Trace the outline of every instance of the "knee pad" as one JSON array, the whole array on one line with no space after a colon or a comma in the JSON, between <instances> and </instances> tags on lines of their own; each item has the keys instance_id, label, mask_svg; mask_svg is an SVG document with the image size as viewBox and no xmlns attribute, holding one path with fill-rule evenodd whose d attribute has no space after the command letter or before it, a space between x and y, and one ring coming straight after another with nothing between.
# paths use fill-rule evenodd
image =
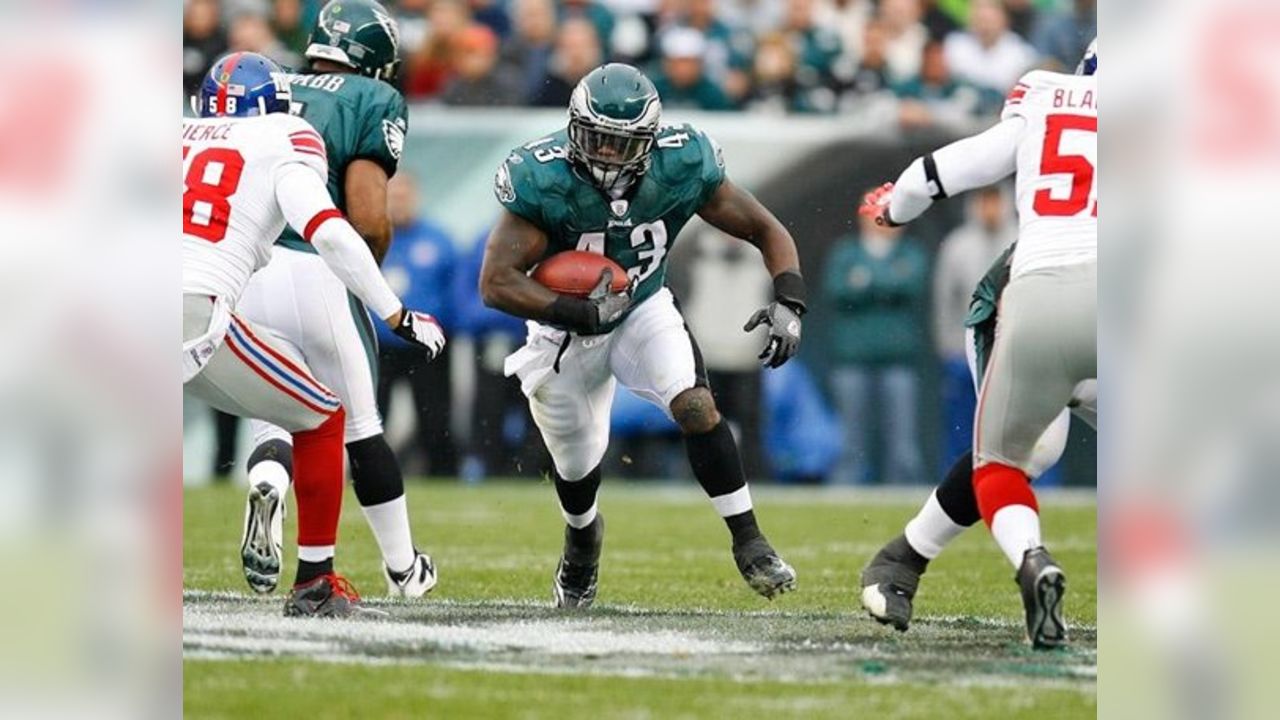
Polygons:
<instances>
[{"instance_id":1,"label":"knee pad","mask_svg":"<svg viewBox=\"0 0 1280 720\"><path fill-rule=\"evenodd\" d=\"M347 450L354 490L358 500L362 506L376 505L396 499L404 494L404 481L398 462L383 435L380 434L347 444Z\"/></svg>"}]
</instances>

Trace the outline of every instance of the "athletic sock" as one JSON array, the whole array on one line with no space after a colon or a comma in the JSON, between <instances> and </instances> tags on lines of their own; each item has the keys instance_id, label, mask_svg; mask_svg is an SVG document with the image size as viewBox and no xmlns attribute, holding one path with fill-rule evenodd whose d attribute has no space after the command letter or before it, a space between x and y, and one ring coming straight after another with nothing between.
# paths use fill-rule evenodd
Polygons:
<instances>
[{"instance_id":1,"label":"athletic sock","mask_svg":"<svg viewBox=\"0 0 1280 720\"><path fill-rule=\"evenodd\" d=\"M976 499L973 480L973 456L971 451L957 458L945 475L943 481L936 489L936 497L941 508L955 524L966 527L976 524L981 518Z\"/></svg>"},{"instance_id":2,"label":"athletic sock","mask_svg":"<svg viewBox=\"0 0 1280 720\"><path fill-rule=\"evenodd\" d=\"M340 408L316 429L293 433L295 477L294 487L297 510L299 559L311 565L324 559L310 554L316 549L327 549L330 572L332 568L333 548L336 544L340 517L343 488L343 436L345 412ZM311 566L306 572L312 573L308 579L324 573ZM303 562L299 562L299 578L303 577Z\"/></svg>"},{"instance_id":3,"label":"athletic sock","mask_svg":"<svg viewBox=\"0 0 1280 720\"><path fill-rule=\"evenodd\" d=\"M416 555L411 532L405 495L377 505L362 506L362 510L371 529L382 554L385 565L390 569L397 572L403 572L411 568Z\"/></svg>"},{"instance_id":4,"label":"athletic sock","mask_svg":"<svg viewBox=\"0 0 1280 720\"><path fill-rule=\"evenodd\" d=\"M685 435L686 449L693 472L699 483L709 497L715 510L725 521L733 537L734 544L739 545L762 536L754 515L752 501L736 442L728 423L722 419L715 427L704 433Z\"/></svg>"},{"instance_id":5,"label":"athletic sock","mask_svg":"<svg viewBox=\"0 0 1280 720\"><path fill-rule=\"evenodd\" d=\"M929 497L915 517L909 521L904 529L904 535L911 548L922 557L928 560L936 558L947 544L960 535L967 528L953 521L940 504L937 489Z\"/></svg>"},{"instance_id":6,"label":"athletic sock","mask_svg":"<svg viewBox=\"0 0 1280 720\"><path fill-rule=\"evenodd\" d=\"M247 462L248 478L249 485L253 487L265 482L269 484L278 491L282 498L287 494L293 469L292 446L286 441L279 439L271 439L260 444L252 451Z\"/></svg>"},{"instance_id":7,"label":"athletic sock","mask_svg":"<svg viewBox=\"0 0 1280 720\"><path fill-rule=\"evenodd\" d=\"M1015 568L1020 567L1025 551L1042 545L1038 513L1038 505L1027 475L1017 468L999 463L989 463L974 470L974 488L978 506L982 516L998 544Z\"/></svg>"},{"instance_id":8,"label":"athletic sock","mask_svg":"<svg viewBox=\"0 0 1280 720\"><path fill-rule=\"evenodd\" d=\"M330 545L328 558L311 561L301 559L304 549L310 551L318 556L323 554L323 548L299 548L300 554L297 571L295 578L295 585L301 585L316 578L333 572L333 561L332 548Z\"/></svg>"},{"instance_id":9,"label":"athletic sock","mask_svg":"<svg viewBox=\"0 0 1280 720\"><path fill-rule=\"evenodd\" d=\"M601 468L597 466L581 479L573 481L566 480L557 473L555 475L555 486L562 515L567 525L574 530L580 530L588 527L594 522L598 514L597 497L602 475Z\"/></svg>"},{"instance_id":10,"label":"athletic sock","mask_svg":"<svg viewBox=\"0 0 1280 720\"><path fill-rule=\"evenodd\" d=\"M393 452L382 434L346 444L352 471L353 488L368 523L382 554L384 564L396 572L411 568L416 554L405 498L403 474Z\"/></svg>"}]
</instances>

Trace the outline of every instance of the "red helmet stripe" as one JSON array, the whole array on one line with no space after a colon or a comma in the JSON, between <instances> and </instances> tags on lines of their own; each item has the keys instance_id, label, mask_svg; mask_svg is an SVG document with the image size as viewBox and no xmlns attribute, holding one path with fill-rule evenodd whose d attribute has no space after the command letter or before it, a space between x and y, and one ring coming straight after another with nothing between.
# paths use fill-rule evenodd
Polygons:
<instances>
[{"instance_id":1,"label":"red helmet stripe","mask_svg":"<svg viewBox=\"0 0 1280 720\"><path fill-rule=\"evenodd\" d=\"M244 53L239 52L226 59L223 64L222 76L219 80L218 94L217 99L217 112L220 116L226 114L226 106L228 86L231 76Z\"/></svg>"}]
</instances>

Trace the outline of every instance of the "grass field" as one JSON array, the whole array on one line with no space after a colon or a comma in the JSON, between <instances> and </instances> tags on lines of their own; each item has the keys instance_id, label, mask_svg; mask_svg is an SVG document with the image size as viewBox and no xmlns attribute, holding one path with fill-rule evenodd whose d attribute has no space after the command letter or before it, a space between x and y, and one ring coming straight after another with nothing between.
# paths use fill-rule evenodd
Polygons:
<instances>
[{"instance_id":1,"label":"grass field","mask_svg":"<svg viewBox=\"0 0 1280 720\"><path fill-rule=\"evenodd\" d=\"M760 489L755 492L761 525L799 574L799 590L769 603L750 592L732 565L726 531L697 489L606 483L600 502L608 523L597 606L586 613L559 613L550 608L550 576L558 556L562 528L551 487L534 481L469 487L453 483L413 483L409 493L417 540L438 561L441 583L426 602L394 603L378 599L383 590L376 548L351 493L347 493L337 567L377 606L393 614L382 621L287 620L279 615L283 596L251 597L241 577L237 552L243 499L240 487L189 488L184 509L184 709L187 717L622 718L782 717L811 718L1082 718L1096 715L1096 652L1095 511L1091 496L1042 496L1046 540L1068 573L1067 619L1071 625L1071 648L1037 653L1024 645L1020 604L1010 568L981 527L967 534L929 569L917 600L917 620L905 635L877 625L862 613L857 602L857 572L882 542L900 530L924 492L905 495Z\"/></svg>"}]
</instances>

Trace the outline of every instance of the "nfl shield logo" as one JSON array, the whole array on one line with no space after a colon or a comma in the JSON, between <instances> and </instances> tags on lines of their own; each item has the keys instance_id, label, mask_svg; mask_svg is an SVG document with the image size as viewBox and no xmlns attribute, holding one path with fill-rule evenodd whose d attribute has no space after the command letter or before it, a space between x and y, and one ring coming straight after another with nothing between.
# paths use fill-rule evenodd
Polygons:
<instances>
[{"instance_id":1,"label":"nfl shield logo","mask_svg":"<svg viewBox=\"0 0 1280 720\"><path fill-rule=\"evenodd\" d=\"M629 208L629 202L626 200L620 199L618 200L613 200L610 205L611 210L615 216L620 217L624 216L627 212Z\"/></svg>"}]
</instances>

